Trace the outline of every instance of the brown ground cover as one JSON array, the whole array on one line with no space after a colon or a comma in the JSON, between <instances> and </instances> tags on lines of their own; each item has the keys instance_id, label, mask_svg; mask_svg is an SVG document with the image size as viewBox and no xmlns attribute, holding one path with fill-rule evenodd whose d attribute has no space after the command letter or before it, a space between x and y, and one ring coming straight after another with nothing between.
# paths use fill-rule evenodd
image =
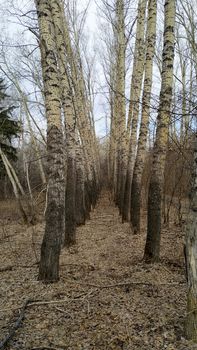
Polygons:
<instances>
[{"instance_id":1,"label":"brown ground cover","mask_svg":"<svg viewBox=\"0 0 197 350\"><path fill-rule=\"evenodd\" d=\"M78 244L69 250L63 250L61 257L61 277L59 282L55 284L45 285L37 281L39 253L44 227L43 223L32 227L21 225L16 214L12 217L8 215L9 209L2 210L0 236L0 342L7 335L19 316L21 308L27 300L31 300L26 308L23 321L13 337L8 344L7 349L28 349L111 350L158 350L162 349L173 350L184 350L197 349L184 339L184 322L186 310L186 288L183 253L183 234L179 228L175 226L170 229L162 229L161 263L154 265L144 264L142 260L145 241L145 233L139 236L133 236L128 224L122 224L117 210L111 202L108 193L103 193L96 207L91 214L91 219L85 225L77 229Z\"/></svg>"}]
</instances>

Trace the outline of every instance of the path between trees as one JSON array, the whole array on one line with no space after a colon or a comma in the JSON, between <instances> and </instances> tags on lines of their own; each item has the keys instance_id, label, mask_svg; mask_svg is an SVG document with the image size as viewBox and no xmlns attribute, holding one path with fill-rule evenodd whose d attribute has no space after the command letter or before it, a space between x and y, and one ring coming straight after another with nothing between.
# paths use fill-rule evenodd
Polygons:
<instances>
[{"instance_id":1,"label":"path between trees","mask_svg":"<svg viewBox=\"0 0 197 350\"><path fill-rule=\"evenodd\" d=\"M2 226L0 241L0 249L2 265L0 291L1 296L0 317L1 341L18 318L20 309L27 299L33 300L26 308L24 320L14 337L9 344L8 349L66 349L103 350L114 349L133 350L137 349L156 350L190 349L190 345L183 339L183 324L186 306L186 291L182 252L182 235L177 228L163 231L162 250L162 262L157 265L145 265L142 260L145 239L145 235L137 236L132 235L129 224L122 224L117 209L110 200L110 195L104 192L86 225L77 229L78 245L62 252L60 264L61 268L61 279L57 284L44 285L37 281L38 268L35 262L35 254L38 258L44 226L39 224L34 229L25 227L16 223Z\"/></svg>"}]
</instances>

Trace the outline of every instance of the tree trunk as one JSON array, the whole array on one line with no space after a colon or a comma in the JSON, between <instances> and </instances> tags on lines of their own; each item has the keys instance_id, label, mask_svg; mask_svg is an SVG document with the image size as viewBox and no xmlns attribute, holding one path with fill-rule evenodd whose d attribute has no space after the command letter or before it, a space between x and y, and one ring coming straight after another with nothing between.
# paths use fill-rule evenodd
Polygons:
<instances>
[{"instance_id":1,"label":"tree trunk","mask_svg":"<svg viewBox=\"0 0 197 350\"><path fill-rule=\"evenodd\" d=\"M70 246L76 243L76 224L75 205L76 183L76 167L75 160L71 157L67 156L67 175L66 190L66 194L65 198L66 202L65 209L65 236L64 245L69 247Z\"/></svg>"},{"instance_id":2,"label":"tree trunk","mask_svg":"<svg viewBox=\"0 0 197 350\"><path fill-rule=\"evenodd\" d=\"M145 65L145 70L144 87L142 101L142 114L140 127L140 131L138 143L138 147L133 174L132 184L131 189L131 221L134 234L135 233L140 232L140 220L141 198L141 183L146 153L148 131L150 110L151 96L152 82L153 60L155 51L156 33L157 4L157 0L149 0L148 9L148 16L147 39L147 47Z\"/></svg>"},{"instance_id":3,"label":"tree trunk","mask_svg":"<svg viewBox=\"0 0 197 350\"><path fill-rule=\"evenodd\" d=\"M66 61L67 57L66 56L67 38L64 34L63 28L67 25L65 15L63 10L62 12L62 4L61 0L56 0L52 9L52 16L54 24L54 29L56 40L57 53L59 70L61 81L60 85L61 87L61 92L65 126L66 146L66 153L67 173L65 203L65 234L64 245L69 246L75 243L76 239L75 235L76 227L75 206L76 184L76 118L73 105L73 100L71 88L69 84L68 62Z\"/></svg>"},{"instance_id":4,"label":"tree trunk","mask_svg":"<svg viewBox=\"0 0 197 350\"><path fill-rule=\"evenodd\" d=\"M131 192L131 187L133 172L134 163L135 159L137 143L137 133L139 113L139 107L140 99L143 77L144 68L145 48L144 36L145 30L145 16L146 10L147 0L139 0L138 9L138 16L136 33L136 37L134 57L133 70L131 83L130 98L128 117L126 139L128 156L126 177L125 186L122 193L123 198L122 211L122 221L129 221L130 204Z\"/></svg>"},{"instance_id":5,"label":"tree trunk","mask_svg":"<svg viewBox=\"0 0 197 350\"><path fill-rule=\"evenodd\" d=\"M85 188L83 180L83 175L80 169L78 167L76 174L76 225L80 226L81 225L85 225L86 216L85 205L85 192L84 194Z\"/></svg>"},{"instance_id":6,"label":"tree trunk","mask_svg":"<svg viewBox=\"0 0 197 350\"><path fill-rule=\"evenodd\" d=\"M122 196L122 191L124 187L125 183L126 175L127 159L126 144L126 118L125 95L125 58L126 46L125 29L125 25L124 0L117 0L116 3L116 69L115 96L116 102L115 100L116 107L115 109L117 125L117 141L116 150L117 172L116 174L117 178L116 202L121 212Z\"/></svg>"},{"instance_id":7,"label":"tree trunk","mask_svg":"<svg viewBox=\"0 0 197 350\"><path fill-rule=\"evenodd\" d=\"M156 139L153 152L153 160L148 195L148 219L147 236L144 257L146 262L155 262L159 260L160 248L161 222L161 207L164 178L164 172L169 130L169 125L171 110L172 93L173 83L174 46L175 42L174 28L175 22L175 0L165 0L165 13L164 36L164 43L162 63L162 82L160 96L160 102L157 122Z\"/></svg>"},{"instance_id":8,"label":"tree trunk","mask_svg":"<svg viewBox=\"0 0 197 350\"><path fill-rule=\"evenodd\" d=\"M35 0L36 4L40 36L40 45L42 64L42 69L44 88L45 102L47 121L47 156L48 184L46 218L46 222L45 231L41 248L41 254L38 279L47 282L53 282L59 280L59 259L61 248L62 237L64 233L65 222L64 218L65 206L65 190L64 167L63 137L61 119L61 104L60 99L61 95L57 62L56 47L52 17L51 15L54 4L54 0L49 1L45 0Z\"/></svg>"},{"instance_id":9,"label":"tree trunk","mask_svg":"<svg viewBox=\"0 0 197 350\"><path fill-rule=\"evenodd\" d=\"M17 185L18 186L20 184L16 174L14 170L8 160L6 156L0 148L0 155L1 157L6 170L6 172L10 181L12 185L13 190L16 200L18 204L18 207L25 224L29 223L28 222L28 218L26 213L23 207L18 189ZM20 190L20 187L19 188Z\"/></svg>"},{"instance_id":10,"label":"tree trunk","mask_svg":"<svg viewBox=\"0 0 197 350\"><path fill-rule=\"evenodd\" d=\"M187 274L188 285L187 306L186 332L186 334L188 339L192 340L197 344L197 135L195 135L194 146L194 160L192 188L190 198L190 209L186 231L186 252Z\"/></svg>"}]
</instances>

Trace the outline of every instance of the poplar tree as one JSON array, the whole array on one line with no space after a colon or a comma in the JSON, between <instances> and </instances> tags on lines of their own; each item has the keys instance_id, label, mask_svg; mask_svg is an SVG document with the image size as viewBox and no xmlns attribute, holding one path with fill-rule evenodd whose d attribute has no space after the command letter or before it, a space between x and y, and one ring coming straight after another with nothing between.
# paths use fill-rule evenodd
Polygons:
<instances>
[{"instance_id":1,"label":"poplar tree","mask_svg":"<svg viewBox=\"0 0 197 350\"><path fill-rule=\"evenodd\" d=\"M136 33L135 47L134 54L133 69L131 81L130 98L128 115L127 128L127 133L126 137L128 157L126 178L125 186L122 190L122 217L123 221L129 221L130 204L131 192L131 187L133 172L134 163L135 159L137 143L137 132L139 119L139 115L140 97L142 88L142 84L144 71L145 45L145 20L146 12L147 0L139 0L138 5L138 13Z\"/></svg>"},{"instance_id":2,"label":"poplar tree","mask_svg":"<svg viewBox=\"0 0 197 350\"><path fill-rule=\"evenodd\" d=\"M67 37L65 34L66 19L63 4L61 0L56 0L53 7L51 8L52 12L52 18L54 25L54 32L56 40L57 59L58 63L60 80L60 84L62 107L64 116L65 132L66 141L65 142L66 149L65 150L66 178L65 211L65 235L63 239L64 245L69 246L76 243L76 239L75 235L76 231L76 214L75 207L76 185L76 134L77 130L76 125L76 117L74 112L73 99L71 85L69 82L70 77L68 72L69 68L68 59L66 50L67 44Z\"/></svg>"},{"instance_id":3,"label":"poplar tree","mask_svg":"<svg viewBox=\"0 0 197 350\"><path fill-rule=\"evenodd\" d=\"M116 121L116 125L117 129L115 157L116 157L116 175L115 173L117 183L116 192L116 202L121 212L121 195L124 190L124 186L126 177L127 162L126 141L126 117L125 94L125 58L126 48L125 25L125 11L124 0L116 0L116 18L115 25L116 61L115 66L116 70L115 83L115 105L114 110Z\"/></svg>"},{"instance_id":4,"label":"poplar tree","mask_svg":"<svg viewBox=\"0 0 197 350\"><path fill-rule=\"evenodd\" d=\"M194 158L192 178L192 185L190 195L190 207L186 229L186 255L187 273L188 287L187 304L187 308L186 331L187 337L197 343L197 214L196 216L197 208L197 134L193 136L194 152Z\"/></svg>"},{"instance_id":5,"label":"poplar tree","mask_svg":"<svg viewBox=\"0 0 197 350\"><path fill-rule=\"evenodd\" d=\"M147 44L145 64L145 68L144 85L142 101L142 114L141 119L137 153L134 167L132 183L131 190L131 221L134 234L140 231L140 220L141 198L141 185L143 171L144 167L145 157L147 153L147 139L149 126L151 97L151 93L153 76L153 61L155 52L156 36L157 3L157 0L149 0L148 7L148 21L147 34L146 38Z\"/></svg>"},{"instance_id":6,"label":"poplar tree","mask_svg":"<svg viewBox=\"0 0 197 350\"><path fill-rule=\"evenodd\" d=\"M174 60L175 38L174 28L175 26L175 18L176 0L165 0L165 12L164 35L164 42L162 60L162 78L159 109L157 120L157 124L156 137L153 152L153 161L151 171L150 182L148 192L148 219L147 236L144 257L147 262L155 262L159 260L160 250L161 228L161 216L162 196L164 181L164 172L168 141L170 116L171 116L171 107L173 87L173 68Z\"/></svg>"},{"instance_id":7,"label":"poplar tree","mask_svg":"<svg viewBox=\"0 0 197 350\"><path fill-rule=\"evenodd\" d=\"M43 77L45 103L47 122L47 166L48 170L47 207L45 216L46 222L45 231L41 248L41 254L39 270L39 279L44 281L51 282L59 280L59 260L62 238L64 234L65 218L65 203L64 154L62 125L61 114L61 91L58 66L57 62L56 39L54 33L54 27L52 17L52 9L56 4L55 0L48 1L46 0L35 0L37 12L39 29L39 42L41 54L42 73Z\"/></svg>"}]
</instances>

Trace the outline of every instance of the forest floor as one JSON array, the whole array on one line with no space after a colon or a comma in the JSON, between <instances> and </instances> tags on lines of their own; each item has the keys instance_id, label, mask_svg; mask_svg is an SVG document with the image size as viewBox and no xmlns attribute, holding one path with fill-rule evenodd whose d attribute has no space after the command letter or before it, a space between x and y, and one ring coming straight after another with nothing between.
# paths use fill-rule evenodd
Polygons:
<instances>
[{"instance_id":1,"label":"forest floor","mask_svg":"<svg viewBox=\"0 0 197 350\"><path fill-rule=\"evenodd\" d=\"M41 349L98 350L158 350L162 349L173 350L184 350L197 349L194 345L188 343L184 338L184 321L186 313L186 288L183 253L183 234L179 227L174 226L170 230L165 228L162 233L161 262L155 265L145 264L142 260L145 241L145 227L141 229L144 234L134 236L128 224L122 224L117 209L110 200L108 193L103 193L96 207L91 214L91 219L85 225L77 229L77 245L71 249L62 251L61 258L60 282L46 285L37 281L39 253L44 227L43 223L32 227L23 226L18 220L17 216L9 218L10 207L0 207L1 214L0 241L0 342L6 337L19 317L21 308L27 300L32 300L25 309L24 318L20 326L8 344L6 349L26 349L37 350Z\"/></svg>"}]
</instances>

